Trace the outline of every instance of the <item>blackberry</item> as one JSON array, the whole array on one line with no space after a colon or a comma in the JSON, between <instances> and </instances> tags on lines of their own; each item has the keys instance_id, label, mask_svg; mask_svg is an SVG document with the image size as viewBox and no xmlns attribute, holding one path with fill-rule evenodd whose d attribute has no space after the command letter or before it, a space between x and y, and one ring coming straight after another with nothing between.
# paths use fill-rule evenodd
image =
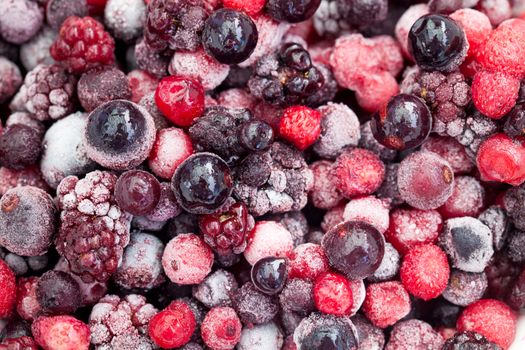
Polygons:
<instances>
[{"instance_id":1,"label":"blackberry","mask_svg":"<svg viewBox=\"0 0 525 350\"><path fill-rule=\"evenodd\" d=\"M306 205L308 192L313 184L313 175L306 163L301 152L280 142L274 142L268 151L249 154L234 170L235 181L233 195L246 204L251 214L255 216L259 216L269 213L279 213L300 210Z\"/></svg>"},{"instance_id":2,"label":"blackberry","mask_svg":"<svg viewBox=\"0 0 525 350\"><path fill-rule=\"evenodd\" d=\"M313 95L321 89L325 83L325 79L323 74L317 67L313 65L310 55L307 50L297 43L289 43L284 45L276 52L262 58L257 62L252 76L248 83L249 90L254 96L274 105L288 106L300 104L305 104L307 98Z\"/></svg>"},{"instance_id":3,"label":"blackberry","mask_svg":"<svg viewBox=\"0 0 525 350\"><path fill-rule=\"evenodd\" d=\"M144 35L146 44L156 52L160 52L168 50L186 50L193 51L197 49L201 42L200 36L204 28L205 21L208 16L203 0L153 0L148 3L146 23L144 29Z\"/></svg>"},{"instance_id":4,"label":"blackberry","mask_svg":"<svg viewBox=\"0 0 525 350\"><path fill-rule=\"evenodd\" d=\"M64 68L58 65L41 64L36 67L27 74L23 84L15 99L21 99L24 109L33 114L34 118L40 120L59 119L73 112L75 105L75 98L76 80L74 76L67 73Z\"/></svg>"},{"instance_id":5,"label":"blackberry","mask_svg":"<svg viewBox=\"0 0 525 350\"><path fill-rule=\"evenodd\" d=\"M486 338L479 334L471 331L468 331L460 333L456 333L453 337L448 339L443 345L442 350L502 350L499 346L487 340Z\"/></svg>"},{"instance_id":6,"label":"blackberry","mask_svg":"<svg viewBox=\"0 0 525 350\"><path fill-rule=\"evenodd\" d=\"M474 159L480 145L486 138L495 133L498 129L498 125L495 120L487 117L480 113L479 111L475 110L472 114L467 116L466 119L462 120L462 127L459 133L453 133L456 135L448 135L455 137L457 141L464 146L468 156Z\"/></svg>"},{"instance_id":7,"label":"blackberry","mask_svg":"<svg viewBox=\"0 0 525 350\"><path fill-rule=\"evenodd\" d=\"M84 179L79 179L75 176L68 176L62 180L57 189L59 207L62 211L60 217L61 223L56 242L57 251L68 261L72 272L80 276L82 280L88 283L95 281L107 281L116 270L122 257L124 248L129 243L129 229L131 217L117 206L113 193L117 178L114 174L104 171L94 171L86 175Z\"/></svg>"},{"instance_id":8,"label":"blackberry","mask_svg":"<svg viewBox=\"0 0 525 350\"><path fill-rule=\"evenodd\" d=\"M313 25L318 35L329 38L336 37L350 31L351 27L342 14L339 4L339 0L322 0L320 5L313 18Z\"/></svg>"}]
</instances>

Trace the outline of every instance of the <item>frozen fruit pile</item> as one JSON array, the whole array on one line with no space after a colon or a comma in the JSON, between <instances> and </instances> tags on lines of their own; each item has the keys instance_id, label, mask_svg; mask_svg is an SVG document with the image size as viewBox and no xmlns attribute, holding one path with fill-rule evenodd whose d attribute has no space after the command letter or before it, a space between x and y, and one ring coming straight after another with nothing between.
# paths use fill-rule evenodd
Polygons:
<instances>
[{"instance_id":1,"label":"frozen fruit pile","mask_svg":"<svg viewBox=\"0 0 525 350\"><path fill-rule=\"evenodd\" d=\"M525 0L431 0L427 3L397 0L0 0L0 350L524 350L525 344L517 344L525 310Z\"/></svg>"}]
</instances>

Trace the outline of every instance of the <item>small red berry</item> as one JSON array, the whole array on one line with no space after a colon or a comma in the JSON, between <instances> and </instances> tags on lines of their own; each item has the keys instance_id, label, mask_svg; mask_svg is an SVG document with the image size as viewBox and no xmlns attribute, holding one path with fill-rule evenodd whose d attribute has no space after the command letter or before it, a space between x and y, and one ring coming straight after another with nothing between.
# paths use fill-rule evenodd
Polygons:
<instances>
[{"instance_id":1,"label":"small red berry","mask_svg":"<svg viewBox=\"0 0 525 350\"><path fill-rule=\"evenodd\" d=\"M298 245L289 256L288 278L296 278L314 280L321 274L329 270L329 263L323 248L320 245L311 243L303 243L305 244Z\"/></svg>"},{"instance_id":2,"label":"small red berry","mask_svg":"<svg viewBox=\"0 0 525 350\"><path fill-rule=\"evenodd\" d=\"M472 331L477 332L504 349L508 349L512 343L515 337L517 317L515 313L505 304L497 300L489 299L483 299L468 305L457 320L457 332L468 331Z\"/></svg>"},{"instance_id":3,"label":"small red berry","mask_svg":"<svg viewBox=\"0 0 525 350\"><path fill-rule=\"evenodd\" d=\"M376 326L381 328L385 328L394 324L405 316L410 312L411 308L410 296L401 283L396 281L389 281L380 283L370 284L366 290L366 297L363 306L363 311L366 317Z\"/></svg>"},{"instance_id":4,"label":"small red berry","mask_svg":"<svg viewBox=\"0 0 525 350\"><path fill-rule=\"evenodd\" d=\"M492 30L492 26L488 17L482 12L469 8L462 8L452 13L450 17L458 23L463 29L466 35L469 45L468 56L473 57L479 48L490 34Z\"/></svg>"},{"instance_id":5,"label":"small red berry","mask_svg":"<svg viewBox=\"0 0 525 350\"><path fill-rule=\"evenodd\" d=\"M10 338L4 339L0 345L0 350L39 350L38 346L35 342L34 339L28 336L23 336L16 338Z\"/></svg>"},{"instance_id":6,"label":"small red berry","mask_svg":"<svg viewBox=\"0 0 525 350\"><path fill-rule=\"evenodd\" d=\"M131 90L132 96L130 101L137 103L137 104L141 101L143 97L155 91L158 84L158 79L149 73L145 71L136 69L128 73L127 76Z\"/></svg>"},{"instance_id":7,"label":"small red berry","mask_svg":"<svg viewBox=\"0 0 525 350\"><path fill-rule=\"evenodd\" d=\"M478 152L476 161L482 180L487 181L495 181L507 183L515 186L519 185L525 181L525 147L521 142L512 139L504 133L499 133L492 136L482 142Z\"/></svg>"},{"instance_id":8,"label":"small red berry","mask_svg":"<svg viewBox=\"0 0 525 350\"><path fill-rule=\"evenodd\" d=\"M267 0L252 0L248 1L244 0L223 0L223 5L225 8L229 8L237 10L240 10L245 12L251 16L253 16L261 12L265 5Z\"/></svg>"},{"instance_id":9,"label":"small red berry","mask_svg":"<svg viewBox=\"0 0 525 350\"><path fill-rule=\"evenodd\" d=\"M417 245L405 255L400 270L400 278L402 283L409 293L424 300L428 300L433 299L439 296L447 286L450 273L450 267L445 253L437 246L433 244Z\"/></svg>"},{"instance_id":10,"label":"small red berry","mask_svg":"<svg viewBox=\"0 0 525 350\"><path fill-rule=\"evenodd\" d=\"M158 131L151 151L148 158L148 164L153 173L158 176L165 179L171 179L175 171L181 163L189 157L193 152L193 145L190 138L184 130L173 127L172 128L162 129Z\"/></svg>"},{"instance_id":11,"label":"small red berry","mask_svg":"<svg viewBox=\"0 0 525 350\"><path fill-rule=\"evenodd\" d=\"M196 327L196 322L195 315L187 304L181 301L174 301L164 310L159 312L150 320L149 327L149 336L157 345L163 348L175 348L180 347L188 343Z\"/></svg>"},{"instance_id":12,"label":"small red berry","mask_svg":"<svg viewBox=\"0 0 525 350\"><path fill-rule=\"evenodd\" d=\"M520 86L520 79L512 75L500 72L491 72L483 70L475 74L471 87L472 97L475 107L483 114L494 119L500 119L506 114L515 106Z\"/></svg>"},{"instance_id":13,"label":"small red berry","mask_svg":"<svg viewBox=\"0 0 525 350\"><path fill-rule=\"evenodd\" d=\"M320 135L321 131L321 113L317 111L304 106L292 106L285 110L281 119L279 127L279 132L281 137L293 144L300 150L303 151L314 143Z\"/></svg>"},{"instance_id":14,"label":"small red berry","mask_svg":"<svg viewBox=\"0 0 525 350\"><path fill-rule=\"evenodd\" d=\"M328 272L318 277L314 284L313 293L314 301L316 306L319 311L340 316L347 315L351 312L353 301L352 290L349 280L339 274Z\"/></svg>"},{"instance_id":15,"label":"small red berry","mask_svg":"<svg viewBox=\"0 0 525 350\"><path fill-rule=\"evenodd\" d=\"M485 190L478 180L473 177L467 176L460 176L455 179L453 194L448 198L446 202L439 210L444 219L467 216L477 217L483 207L485 199Z\"/></svg>"},{"instance_id":16,"label":"small red berry","mask_svg":"<svg viewBox=\"0 0 525 350\"><path fill-rule=\"evenodd\" d=\"M201 327L201 332L203 340L207 346L214 350L229 350L233 349L240 339L242 327L240 320L234 309L227 307L215 307L208 312L203 321Z\"/></svg>"},{"instance_id":17,"label":"small red berry","mask_svg":"<svg viewBox=\"0 0 525 350\"><path fill-rule=\"evenodd\" d=\"M190 126L196 118L200 117L204 111L205 105L205 95L203 85L198 81L190 78L177 76L170 76L162 79L158 85L155 94L155 101L160 111L172 122L177 126L186 127Z\"/></svg>"},{"instance_id":18,"label":"small red berry","mask_svg":"<svg viewBox=\"0 0 525 350\"><path fill-rule=\"evenodd\" d=\"M88 325L77 319L71 316L65 315L51 317L41 316L34 321L31 328L35 341L45 350L88 350L90 343L90 330Z\"/></svg>"},{"instance_id":19,"label":"small red berry","mask_svg":"<svg viewBox=\"0 0 525 350\"><path fill-rule=\"evenodd\" d=\"M4 261L0 259L0 284L1 288L0 293L0 319L6 318L10 315L13 308L15 304L16 298L16 278L13 272L9 267Z\"/></svg>"}]
</instances>

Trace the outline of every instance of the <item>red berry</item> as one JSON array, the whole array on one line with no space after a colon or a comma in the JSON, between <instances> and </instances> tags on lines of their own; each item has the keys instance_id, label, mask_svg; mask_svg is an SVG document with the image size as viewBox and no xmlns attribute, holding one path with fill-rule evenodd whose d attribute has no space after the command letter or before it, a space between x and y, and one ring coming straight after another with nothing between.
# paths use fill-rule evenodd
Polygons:
<instances>
[{"instance_id":1,"label":"red berry","mask_svg":"<svg viewBox=\"0 0 525 350\"><path fill-rule=\"evenodd\" d=\"M65 315L51 317L41 316L34 321L31 328L35 341L45 350L88 350L90 343L90 330L87 324L71 316Z\"/></svg>"},{"instance_id":2,"label":"red berry","mask_svg":"<svg viewBox=\"0 0 525 350\"><path fill-rule=\"evenodd\" d=\"M491 72L483 70L475 74L471 89L472 93L472 97L475 107L483 114L494 119L499 119L509 112L515 106L520 86L520 79L508 74L500 72Z\"/></svg>"},{"instance_id":3,"label":"red berry","mask_svg":"<svg viewBox=\"0 0 525 350\"><path fill-rule=\"evenodd\" d=\"M309 167L312 171L313 175L313 187L309 193L311 202L316 208L323 209L330 209L340 204L344 199L335 186L335 178L333 170L333 163L326 160L320 160L309 165Z\"/></svg>"},{"instance_id":4,"label":"red berry","mask_svg":"<svg viewBox=\"0 0 525 350\"><path fill-rule=\"evenodd\" d=\"M193 146L190 137L181 129L172 127L174 128L161 129L157 133L156 138L148 158L148 165L154 174L165 179L171 179L177 167L193 153Z\"/></svg>"},{"instance_id":5,"label":"red berry","mask_svg":"<svg viewBox=\"0 0 525 350\"><path fill-rule=\"evenodd\" d=\"M17 292L16 310L20 317L28 321L33 321L38 315L41 311L42 308L37 298L37 288L39 277L31 277L25 278L23 277L18 279L17 284L18 285Z\"/></svg>"},{"instance_id":6,"label":"red berry","mask_svg":"<svg viewBox=\"0 0 525 350\"><path fill-rule=\"evenodd\" d=\"M175 348L180 347L188 343L196 327L196 322L195 315L187 304L181 301L174 301L164 310L159 312L150 320L149 327L149 336L157 345L163 348Z\"/></svg>"},{"instance_id":7,"label":"red berry","mask_svg":"<svg viewBox=\"0 0 525 350\"><path fill-rule=\"evenodd\" d=\"M408 293L401 283L396 281L389 281L380 283L370 284L366 290L366 297L363 306L363 311L366 317L376 326L381 328L385 328L394 324L408 314L411 309L410 297Z\"/></svg>"},{"instance_id":8,"label":"red berry","mask_svg":"<svg viewBox=\"0 0 525 350\"><path fill-rule=\"evenodd\" d=\"M204 343L213 350L228 350L233 349L240 339L242 327L240 320L234 309L227 307L215 307L208 312L201 325L201 332Z\"/></svg>"},{"instance_id":9,"label":"red berry","mask_svg":"<svg viewBox=\"0 0 525 350\"><path fill-rule=\"evenodd\" d=\"M274 221L258 221L252 231L248 236L247 245L243 255L250 265L254 265L258 261L263 258L271 256L276 257L285 257L293 250L293 239L291 233L281 224Z\"/></svg>"},{"instance_id":10,"label":"red berry","mask_svg":"<svg viewBox=\"0 0 525 350\"><path fill-rule=\"evenodd\" d=\"M460 176L455 179L454 190L452 194L447 201L439 210L445 219L456 217L470 216L475 217L478 215L483 207L485 198L485 191L478 180L469 176Z\"/></svg>"},{"instance_id":11,"label":"red berry","mask_svg":"<svg viewBox=\"0 0 525 350\"><path fill-rule=\"evenodd\" d=\"M450 273L450 267L445 253L437 246L433 244L417 245L405 255L400 270L400 278L402 283L409 293L424 300L428 300L433 299L439 296L447 286Z\"/></svg>"},{"instance_id":12,"label":"red berry","mask_svg":"<svg viewBox=\"0 0 525 350\"><path fill-rule=\"evenodd\" d=\"M350 283L345 277L339 274L328 272L318 277L314 284L313 293L314 301L316 306L319 311L340 316L347 315L351 312L353 302L352 291Z\"/></svg>"},{"instance_id":13,"label":"red berry","mask_svg":"<svg viewBox=\"0 0 525 350\"><path fill-rule=\"evenodd\" d=\"M34 339L28 336L23 336L16 338L10 338L4 339L0 345L0 350L38 350L38 346L35 342Z\"/></svg>"},{"instance_id":14,"label":"red berry","mask_svg":"<svg viewBox=\"0 0 525 350\"><path fill-rule=\"evenodd\" d=\"M60 29L58 38L53 44L50 49L51 56L57 61L63 62L69 71L80 74L92 68L105 65L111 65L114 61L114 50L115 46L113 38L104 30L104 26L96 20L90 17L84 17L70 16L65 20Z\"/></svg>"},{"instance_id":15,"label":"red berry","mask_svg":"<svg viewBox=\"0 0 525 350\"><path fill-rule=\"evenodd\" d=\"M0 259L0 284L1 288L0 293L0 319L6 318L10 315L13 308L15 304L16 298L16 278L13 272L9 267L4 261Z\"/></svg>"},{"instance_id":16,"label":"red berry","mask_svg":"<svg viewBox=\"0 0 525 350\"><path fill-rule=\"evenodd\" d=\"M205 105L205 97L203 85L198 81L190 78L177 76L170 76L162 79L158 85L155 94L155 101L160 111L172 122L177 126L186 127L190 126L196 118L200 117L204 111Z\"/></svg>"},{"instance_id":17,"label":"red berry","mask_svg":"<svg viewBox=\"0 0 525 350\"><path fill-rule=\"evenodd\" d=\"M304 243L296 247L289 256L288 278L299 278L303 279L314 280L321 274L329 270L329 263L323 248L320 245L311 243Z\"/></svg>"},{"instance_id":18,"label":"red berry","mask_svg":"<svg viewBox=\"0 0 525 350\"><path fill-rule=\"evenodd\" d=\"M469 45L468 56L475 56L478 49L481 46L492 31L492 26L488 17L483 12L468 8L462 8L452 13L450 17L460 24L466 35Z\"/></svg>"},{"instance_id":19,"label":"red berry","mask_svg":"<svg viewBox=\"0 0 525 350\"><path fill-rule=\"evenodd\" d=\"M459 332L466 331L473 331L478 333L500 346L504 349L508 349L513 342L516 330L516 324L517 318L515 313L505 304L497 300L489 299L483 299L469 305L461 314L457 321L457 329Z\"/></svg>"},{"instance_id":20,"label":"red berry","mask_svg":"<svg viewBox=\"0 0 525 350\"><path fill-rule=\"evenodd\" d=\"M137 104L141 101L143 97L155 91L158 84L158 79L149 73L145 71L141 70L133 70L126 75L128 79L132 94L131 101L137 103Z\"/></svg>"},{"instance_id":21,"label":"red berry","mask_svg":"<svg viewBox=\"0 0 525 350\"><path fill-rule=\"evenodd\" d=\"M300 150L304 150L313 144L318 138L321 132L321 113L317 111L304 106L292 106L285 110L281 119L279 127L279 132L281 137L293 144Z\"/></svg>"},{"instance_id":22,"label":"red berry","mask_svg":"<svg viewBox=\"0 0 525 350\"><path fill-rule=\"evenodd\" d=\"M519 185L525 181L525 147L521 142L512 139L504 133L500 133L491 136L482 143L478 152L476 161L482 180L487 181L493 181L504 182L515 186Z\"/></svg>"},{"instance_id":23,"label":"red berry","mask_svg":"<svg viewBox=\"0 0 525 350\"><path fill-rule=\"evenodd\" d=\"M244 0L222 0L224 8L229 8L243 11L252 16L253 16L261 12L265 5L267 0L252 0L248 1Z\"/></svg>"},{"instance_id":24,"label":"red berry","mask_svg":"<svg viewBox=\"0 0 525 350\"><path fill-rule=\"evenodd\" d=\"M336 185L339 191L346 197L350 198L370 194L376 191L383 181L385 173L385 168L383 163L377 155L366 149L354 148L344 152L339 156L334 164L334 169L336 180Z\"/></svg>"}]
</instances>

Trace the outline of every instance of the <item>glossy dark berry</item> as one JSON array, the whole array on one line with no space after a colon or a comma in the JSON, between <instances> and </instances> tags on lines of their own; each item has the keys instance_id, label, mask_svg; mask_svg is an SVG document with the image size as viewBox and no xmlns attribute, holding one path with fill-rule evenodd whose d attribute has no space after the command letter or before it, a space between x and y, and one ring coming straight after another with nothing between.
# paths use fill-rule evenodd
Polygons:
<instances>
[{"instance_id":1,"label":"glossy dark berry","mask_svg":"<svg viewBox=\"0 0 525 350\"><path fill-rule=\"evenodd\" d=\"M42 308L42 312L49 314L72 314L80 305L82 300L81 297L79 285L71 275L65 272L52 270L43 274L38 281L36 289L36 294L38 302Z\"/></svg>"},{"instance_id":2,"label":"glossy dark berry","mask_svg":"<svg viewBox=\"0 0 525 350\"><path fill-rule=\"evenodd\" d=\"M302 22L313 16L318 7L320 6L321 0L268 0L266 7L268 14L275 19L281 21L286 21L292 23Z\"/></svg>"},{"instance_id":3,"label":"glossy dark berry","mask_svg":"<svg viewBox=\"0 0 525 350\"><path fill-rule=\"evenodd\" d=\"M254 120L244 123L239 132L239 139L242 145L247 149L251 151L262 151L268 149L273 141L274 137L274 133L272 127L264 121Z\"/></svg>"},{"instance_id":4,"label":"glossy dark berry","mask_svg":"<svg viewBox=\"0 0 525 350\"><path fill-rule=\"evenodd\" d=\"M415 96L406 94L400 94L391 98L387 104L386 108L382 109L373 116L370 124L372 132L378 142L389 148L397 150L403 150L413 148L422 144L428 136L432 128L432 115L429 109L423 100Z\"/></svg>"},{"instance_id":5,"label":"glossy dark berry","mask_svg":"<svg viewBox=\"0 0 525 350\"><path fill-rule=\"evenodd\" d=\"M466 332L457 333L451 338L446 341L441 349L442 350L502 350L499 346L487 340L486 338L479 334L471 331L464 331Z\"/></svg>"},{"instance_id":6,"label":"glossy dark berry","mask_svg":"<svg viewBox=\"0 0 525 350\"><path fill-rule=\"evenodd\" d=\"M172 179L172 188L179 204L187 211L194 214L209 214L220 208L232 193L232 180L230 169L224 160L214 154L202 152L204 153L198 153L186 159L177 169Z\"/></svg>"},{"instance_id":7,"label":"glossy dark berry","mask_svg":"<svg viewBox=\"0 0 525 350\"><path fill-rule=\"evenodd\" d=\"M22 124L14 124L5 129L0 138L0 164L8 168L15 169L21 169L36 163L41 151L41 145L42 135L35 129Z\"/></svg>"},{"instance_id":8,"label":"glossy dark berry","mask_svg":"<svg viewBox=\"0 0 525 350\"><path fill-rule=\"evenodd\" d=\"M332 228L327 232L323 238L322 245L329 260L330 265L336 270L344 274L351 280L363 279L373 274L379 267L383 258L385 249L385 242L384 238L380 232L368 223L357 221L347 221Z\"/></svg>"},{"instance_id":9,"label":"glossy dark berry","mask_svg":"<svg viewBox=\"0 0 525 350\"><path fill-rule=\"evenodd\" d=\"M203 45L206 51L218 61L225 64L235 64L240 63L248 58L254 50L258 40L258 32L255 24L251 18L246 14L242 12L230 9L221 9L214 12L206 21L202 36Z\"/></svg>"},{"instance_id":10,"label":"glossy dark berry","mask_svg":"<svg viewBox=\"0 0 525 350\"><path fill-rule=\"evenodd\" d=\"M525 135L525 103L520 103L515 106L508 114L504 126L504 130L507 135L511 137L516 137Z\"/></svg>"},{"instance_id":11,"label":"glossy dark berry","mask_svg":"<svg viewBox=\"0 0 525 350\"><path fill-rule=\"evenodd\" d=\"M422 68L426 70L435 70L447 72L453 70L459 66L464 58L466 49L468 45L463 29L453 20L447 16L436 14L429 14L418 19L411 28L409 32L409 47L417 64Z\"/></svg>"},{"instance_id":12,"label":"glossy dark berry","mask_svg":"<svg viewBox=\"0 0 525 350\"><path fill-rule=\"evenodd\" d=\"M279 293L284 288L287 278L287 263L285 258L268 257L258 260L253 266L251 270L251 278L254 286L262 292L271 295Z\"/></svg>"},{"instance_id":13,"label":"glossy dark berry","mask_svg":"<svg viewBox=\"0 0 525 350\"><path fill-rule=\"evenodd\" d=\"M161 191L160 182L151 174L145 171L137 170L130 170L122 174L116 182L115 191L115 198L120 208L136 216L140 216L145 215L152 211L156 206L159 200Z\"/></svg>"}]
</instances>

